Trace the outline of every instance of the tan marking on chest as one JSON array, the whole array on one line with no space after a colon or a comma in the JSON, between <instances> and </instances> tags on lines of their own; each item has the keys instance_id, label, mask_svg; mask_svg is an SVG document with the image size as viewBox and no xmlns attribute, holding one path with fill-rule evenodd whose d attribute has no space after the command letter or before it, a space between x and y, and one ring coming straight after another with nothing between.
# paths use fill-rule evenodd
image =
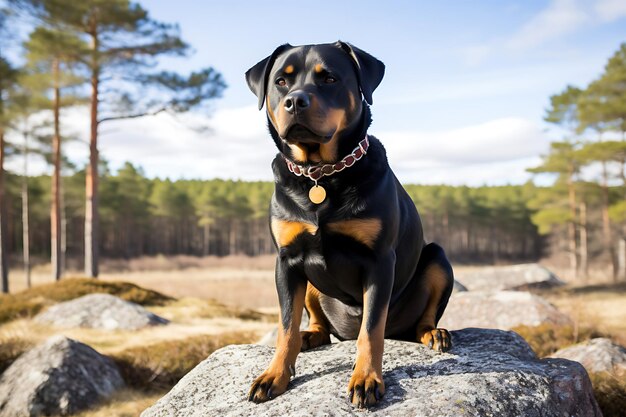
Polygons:
<instances>
[{"instance_id":1,"label":"tan marking on chest","mask_svg":"<svg viewBox=\"0 0 626 417\"><path fill-rule=\"evenodd\" d=\"M271 229L275 239L279 247L285 247L292 243L297 237L303 233L315 234L318 230L317 226L309 223L302 222L272 219L271 224Z\"/></svg>"},{"instance_id":2,"label":"tan marking on chest","mask_svg":"<svg viewBox=\"0 0 626 417\"><path fill-rule=\"evenodd\" d=\"M380 219L376 218L370 218L368 219L353 219L331 223L327 224L327 229L332 232L349 236L372 249L380 233L382 225Z\"/></svg>"}]
</instances>

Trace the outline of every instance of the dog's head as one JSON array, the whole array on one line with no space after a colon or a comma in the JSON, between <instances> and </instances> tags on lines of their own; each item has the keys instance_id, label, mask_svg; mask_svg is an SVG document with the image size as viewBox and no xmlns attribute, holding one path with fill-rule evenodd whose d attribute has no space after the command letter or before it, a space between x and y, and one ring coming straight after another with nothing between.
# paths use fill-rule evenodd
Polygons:
<instances>
[{"instance_id":1,"label":"dog's head","mask_svg":"<svg viewBox=\"0 0 626 417\"><path fill-rule=\"evenodd\" d=\"M266 107L270 130L280 150L299 163L316 164L323 162L334 162L343 156L337 153L342 148L341 142L355 133L364 124L363 117L367 104L372 104L372 93L382 80L385 68L382 62L365 52L347 43L339 42L332 44L293 46L287 44L280 46L268 57L258 63L246 72L246 80L251 90L258 98L258 108Z\"/></svg>"}]
</instances>

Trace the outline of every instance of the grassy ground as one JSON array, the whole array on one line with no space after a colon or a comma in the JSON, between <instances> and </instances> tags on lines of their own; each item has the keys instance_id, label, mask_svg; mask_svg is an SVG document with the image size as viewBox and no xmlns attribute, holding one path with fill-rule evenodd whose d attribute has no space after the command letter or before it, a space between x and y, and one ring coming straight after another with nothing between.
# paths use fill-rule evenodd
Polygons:
<instances>
[{"instance_id":1,"label":"grassy ground","mask_svg":"<svg viewBox=\"0 0 626 417\"><path fill-rule=\"evenodd\" d=\"M121 367L131 385L106 403L80 415L84 417L137 415L161 396L181 376L214 350L225 344L252 342L275 326L277 301L273 275L274 256L258 258L235 257L231 258L155 257L136 260L127 263L106 261L100 281L89 280L73 285L68 281L52 286L41 286L20 295L0 297L0 370L27 348L53 334L59 333L84 342L115 359ZM558 349L592 337L607 336L626 346L626 284L598 284L583 286L571 286L537 292L574 319L574 325L569 327L542 326L517 329L541 357ZM105 332L88 329L53 329L35 324L27 318L54 302L80 295L91 291L109 292L140 303L155 313L171 320L173 324L130 332ZM606 416L617 416L614 411L626 407L626 385L623 379L613 375L593 374L592 378L597 397ZM33 279L36 284L50 283L49 270L40 267L34 271ZM20 272L11 274L12 289L24 288ZM138 287L117 283L119 279L138 285ZM458 272L465 267L455 266Z\"/></svg>"},{"instance_id":2,"label":"grassy ground","mask_svg":"<svg viewBox=\"0 0 626 417\"><path fill-rule=\"evenodd\" d=\"M128 386L105 403L80 415L85 417L104 416L135 416L157 400L183 376L215 350L230 344L253 343L275 326L277 316L238 306L229 306L214 300L187 297L178 299L130 283L106 280L80 279L66 279L56 283L46 283L18 293L0 296L0 374L22 353L55 334L61 334L89 345L101 353L109 356L117 363ZM155 326L133 331L109 331L79 328L68 329L46 326L35 323L31 317L51 305L94 292L103 292L117 295L124 299L142 304L151 311L171 321L168 326Z\"/></svg>"}]
</instances>

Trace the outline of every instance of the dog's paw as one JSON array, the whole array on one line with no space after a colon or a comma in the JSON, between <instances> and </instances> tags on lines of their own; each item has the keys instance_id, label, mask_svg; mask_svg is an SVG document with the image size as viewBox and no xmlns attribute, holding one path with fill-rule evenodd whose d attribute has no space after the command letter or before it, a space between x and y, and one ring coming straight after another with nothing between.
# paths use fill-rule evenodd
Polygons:
<instances>
[{"instance_id":1,"label":"dog's paw","mask_svg":"<svg viewBox=\"0 0 626 417\"><path fill-rule=\"evenodd\" d=\"M433 329L424 333L420 338L421 343L439 352L445 352L449 350L452 346L451 336L449 332L445 329Z\"/></svg>"},{"instance_id":2,"label":"dog's paw","mask_svg":"<svg viewBox=\"0 0 626 417\"><path fill-rule=\"evenodd\" d=\"M273 370L270 368L262 374L253 382L248 395L248 400L257 403L268 401L285 392L291 377L294 374L288 370Z\"/></svg>"},{"instance_id":3,"label":"dog's paw","mask_svg":"<svg viewBox=\"0 0 626 417\"><path fill-rule=\"evenodd\" d=\"M362 370L356 365L347 390L350 402L354 405L360 408L369 407L375 405L383 396L385 392L384 382L382 376L372 369L366 370Z\"/></svg>"},{"instance_id":4,"label":"dog's paw","mask_svg":"<svg viewBox=\"0 0 626 417\"><path fill-rule=\"evenodd\" d=\"M324 345L330 344L330 336L328 332L318 330L314 331L310 331L301 331L300 333L302 341L301 351L305 351Z\"/></svg>"}]
</instances>

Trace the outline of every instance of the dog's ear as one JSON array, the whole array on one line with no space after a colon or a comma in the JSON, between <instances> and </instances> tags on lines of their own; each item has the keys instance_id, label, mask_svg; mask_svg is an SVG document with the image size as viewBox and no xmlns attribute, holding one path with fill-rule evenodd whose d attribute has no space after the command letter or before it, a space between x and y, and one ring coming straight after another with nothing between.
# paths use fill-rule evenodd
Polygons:
<instances>
[{"instance_id":1,"label":"dog's ear","mask_svg":"<svg viewBox=\"0 0 626 417\"><path fill-rule=\"evenodd\" d=\"M371 105L373 102L372 93L380 83L384 75L385 69L385 65L379 60L362 50L346 42L338 41L337 44L341 49L351 56L351 57L356 64L359 84L362 93L367 103Z\"/></svg>"},{"instance_id":2,"label":"dog's ear","mask_svg":"<svg viewBox=\"0 0 626 417\"><path fill-rule=\"evenodd\" d=\"M250 89L258 98L258 109L261 110L264 104L265 97L267 88L267 84L269 73L277 57L286 50L293 47L289 44L283 44L277 48L272 54L255 65L245 73L246 80Z\"/></svg>"}]
</instances>

